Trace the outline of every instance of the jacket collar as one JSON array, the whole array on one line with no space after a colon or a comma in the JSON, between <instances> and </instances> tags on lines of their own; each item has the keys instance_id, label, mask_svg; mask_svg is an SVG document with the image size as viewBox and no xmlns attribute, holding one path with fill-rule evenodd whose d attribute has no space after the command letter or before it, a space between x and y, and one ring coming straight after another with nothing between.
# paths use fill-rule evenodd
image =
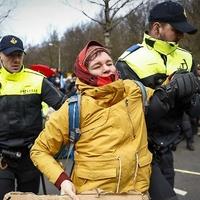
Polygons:
<instances>
[{"instance_id":1,"label":"jacket collar","mask_svg":"<svg viewBox=\"0 0 200 200\"><path fill-rule=\"evenodd\" d=\"M107 107L115 104L122 100L124 97L124 93L125 89L124 88L124 84L122 80L120 79L109 84L105 84L107 85L97 87L88 85L82 82L77 78L76 83L78 90L83 94L87 96L89 96L93 98L97 101L98 105L103 107Z\"/></svg>"},{"instance_id":2,"label":"jacket collar","mask_svg":"<svg viewBox=\"0 0 200 200\"><path fill-rule=\"evenodd\" d=\"M157 39L156 39L152 37L146 33L144 35L143 41L143 45L148 46L146 47L151 48L160 53L165 55L169 55L170 54L176 50L178 46L179 45L173 42L169 42Z\"/></svg>"},{"instance_id":3,"label":"jacket collar","mask_svg":"<svg viewBox=\"0 0 200 200\"><path fill-rule=\"evenodd\" d=\"M24 71L24 66L22 66L21 70L19 72L15 73L11 73L8 71L3 67L1 67L0 72L1 76L5 79L7 80L14 81L18 80L20 78Z\"/></svg>"}]
</instances>

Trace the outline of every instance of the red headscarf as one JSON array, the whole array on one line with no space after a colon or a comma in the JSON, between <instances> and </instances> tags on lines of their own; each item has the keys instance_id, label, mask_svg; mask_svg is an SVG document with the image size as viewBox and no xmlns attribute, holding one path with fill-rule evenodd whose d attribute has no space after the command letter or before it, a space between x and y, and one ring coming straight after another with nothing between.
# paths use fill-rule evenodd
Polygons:
<instances>
[{"instance_id":1,"label":"red headscarf","mask_svg":"<svg viewBox=\"0 0 200 200\"><path fill-rule=\"evenodd\" d=\"M78 78L83 82L89 85L96 86L100 86L111 83L112 82L118 79L118 73L110 75L109 77L105 77L95 76L91 74L90 73L87 68L86 65L87 60L89 56L93 55L98 52L105 52L110 55L109 51L102 45L99 43L95 41L89 41L77 57L75 64L75 73Z\"/></svg>"}]
</instances>

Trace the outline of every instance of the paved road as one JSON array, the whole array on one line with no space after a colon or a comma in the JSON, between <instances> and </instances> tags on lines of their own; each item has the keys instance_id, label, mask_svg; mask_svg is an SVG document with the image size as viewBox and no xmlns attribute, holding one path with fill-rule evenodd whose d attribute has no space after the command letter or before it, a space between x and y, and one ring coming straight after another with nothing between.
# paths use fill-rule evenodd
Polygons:
<instances>
[{"instance_id":1,"label":"paved road","mask_svg":"<svg viewBox=\"0 0 200 200\"><path fill-rule=\"evenodd\" d=\"M186 146L185 141L181 142L178 146L177 150L174 154L175 162L176 175L175 178L175 188L179 189L182 194L184 193L184 191L188 193L184 195L178 195L179 196L179 200L200 200L200 138L199 136L195 136L195 151L189 151L184 147Z\"/></svg>"},{"instance_id":2,"label":"paved road","mask_svg":"<svg viewBox=\"0 0 200 200\"><path fill-rule=\"evenodd\" d=\"M195 151L190 151L185 148L186 145L184 141L179 144L177 149L174 153L175 163L176 174L175 181L175 185L176 191L178 194L179 200L200 200L200 138L199 136L195 136ZM46 180L47 190L48 194L59 194L58 190L51 184L47 181ZM40 194L43 194L42 187L40 187Z\"/></svg>"}]
</instances>

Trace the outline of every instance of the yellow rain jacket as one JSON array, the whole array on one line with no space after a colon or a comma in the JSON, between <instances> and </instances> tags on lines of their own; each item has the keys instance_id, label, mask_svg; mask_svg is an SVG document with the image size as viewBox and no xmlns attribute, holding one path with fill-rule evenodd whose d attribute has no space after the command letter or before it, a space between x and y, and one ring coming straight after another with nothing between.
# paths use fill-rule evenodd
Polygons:
<instances>
[{"instance_id":1,"label":"yellow rain jacket","mask_svg":"<svg viewBox=\"0 0 200 200\"><path fill-rule=\"evenodd\" d=\"M80 125L81 133L80 139L76 142L75 159L75 163L71 179L75 186L78 193L94 189L99 188L105 191L117 193L132 191L148 192L151 169L151 165L152 156L147 147L147 133L143 109L142 96L140 89L132 80L119 80L101 87L88 86L77 79L77 85L78 89L81 93ZM69 143L68 126L69 128L68 115L68 101L66 101L60 109L52 114L44 129L36 140L31 150L31 158L36 166L45 174L52 183L56 182L60 175L64 170L54 158L54 156L59 150L63 143ZM147 91L148 97L152 96L153 90L149 89Z\"/></svg>"}]
</instances>

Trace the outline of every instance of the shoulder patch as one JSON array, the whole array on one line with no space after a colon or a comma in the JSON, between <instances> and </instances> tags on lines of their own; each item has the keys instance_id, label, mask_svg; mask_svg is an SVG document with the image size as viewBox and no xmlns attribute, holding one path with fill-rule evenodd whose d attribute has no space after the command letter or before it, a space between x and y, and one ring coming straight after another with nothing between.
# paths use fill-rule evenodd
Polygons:
<instances>
[{"instance_id":1,"label":"shoulder patch","mask_svg":"<svg viewBox=\"0 0 200 200\"><path fill-rule=\"evenodd\" d=\"M138 44L135 44L133 45L126 50L120 57L119 59L122 60L128 56L128 55L142 47L142 46Z\"/></svg>"},{"instance_id":2,"label":"shoulder patch","mask_svg":"<svg viewBox=\"0 0 200 200\"><path fill-rule=\"evenodd\" d=\"M135 51L141 47L139 44L135 44L133 45L126 50L129 51L131 53Z\"/></svg>"}]
</instances>

